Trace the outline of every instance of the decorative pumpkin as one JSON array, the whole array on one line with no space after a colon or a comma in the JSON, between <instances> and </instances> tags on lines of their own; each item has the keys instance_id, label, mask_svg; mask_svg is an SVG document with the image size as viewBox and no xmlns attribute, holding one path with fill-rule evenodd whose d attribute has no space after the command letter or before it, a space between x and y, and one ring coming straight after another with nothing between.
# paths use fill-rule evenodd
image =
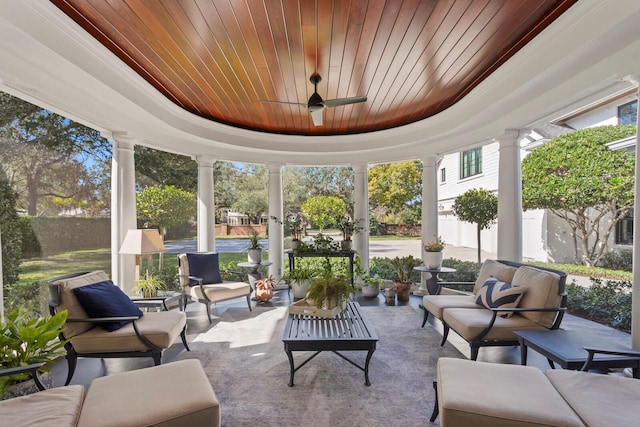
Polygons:
<instances>
[{"instance_id":1,"label":"decorative pumpkin","mask_svg":"<svg viewBox=\"0 0 640 427\"><path fill-rule=\"evenodd\" d=\"M273 296L273 290L277 284L275 280L271 275L267 278L256 281L256 287L255 296L256 300L264 302L269 301Z\"/></svg>"}]
</instances>

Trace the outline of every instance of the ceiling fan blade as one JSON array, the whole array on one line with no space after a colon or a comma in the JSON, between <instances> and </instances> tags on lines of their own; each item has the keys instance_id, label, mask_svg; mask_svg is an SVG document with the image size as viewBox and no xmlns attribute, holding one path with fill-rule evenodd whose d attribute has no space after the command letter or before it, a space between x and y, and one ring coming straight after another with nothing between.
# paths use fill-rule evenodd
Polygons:
<instances>
[{"instance_id":1,"label":"ceiling fan blade","mask_svg":"<svg viewBox=\"0 0 640 427\"><path fill-rule=\"evenodd\" d=\"M365 102L368 98L365 96L360 96L362 97L340 98L341 99L324 100L323 102L326 107L333 107L350 104L357 103Z\"/></svg>"},{"instance_id":2,"label":"ceiling fan blade","mask_svg":"<svg viewBox=\"0 0 640 427\"><path fill-rule=\"evenodd\" d=\"M314 126L323 126L323 112L324 108L312 108L314 109L310 109L310 114L314 124Z\"/></svg>"},{"instance_id":3,"label":"ceiling fan blade","mask_svg":"<svg viewBox=\"0 0 640 427\"><path fill-rule=\"evenodd\" d=\"M288 102L282 101L263 100L262 100L260 100L260 102L265 103L270 103L283 104L294 105L298 106L307 107L307 104L305 103Z\"/></svg>"}]
</instances>

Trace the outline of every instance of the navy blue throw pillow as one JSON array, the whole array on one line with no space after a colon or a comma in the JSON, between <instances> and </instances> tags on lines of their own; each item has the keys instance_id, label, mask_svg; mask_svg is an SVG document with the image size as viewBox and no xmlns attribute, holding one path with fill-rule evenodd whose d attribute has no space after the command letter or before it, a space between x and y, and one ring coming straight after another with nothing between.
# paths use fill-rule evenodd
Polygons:
<instances>
[{"instance_id":1,"label":"navy blue throw pillow","mask_svg":"<svg viewBox=\"0 0 640 427\"><path fill-rule=\"evenodd\" d=\"M132 316L140 317L144 314L121 289L114 285L112 281L108 280L72 289L74 294L85 311L92 318ZM121 322L102 322L98 324L108 331L114 331L121 328L132 321L123 321Z\"/></svg>"},{"instance_id":2,"label":"navy blue throw pillow","mask_svg":"<svg viewBox=\"0 0 640 427\"><path fill-rule=\"evenodd\" d=\"M203 284L214 284L223 282L219 268L219 261L217 253L203 254L191 253L187 254L187 258L189 269L189 275L204 279L203 280ZM199 283L194 280L190 279L189 286L195 286Z\"/></svg>"}]
</instances>

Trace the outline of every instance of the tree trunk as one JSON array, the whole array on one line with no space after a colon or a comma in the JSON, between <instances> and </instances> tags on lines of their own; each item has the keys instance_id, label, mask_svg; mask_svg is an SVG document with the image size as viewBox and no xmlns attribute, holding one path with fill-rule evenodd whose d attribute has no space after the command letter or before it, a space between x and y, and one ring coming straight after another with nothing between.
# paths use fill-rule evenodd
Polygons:
<instances>
[{"instance_id":1,"label":"tree trunk","mask_svg":"<svg viewBox=\"0 0 640 427\"><path fill-rule=\"evenodd\" d=\"M478 264L481 264L481 229L479 223L477 226L477 244L478 242L477 249L477 254Z\"/></svg>"}]
</instances>

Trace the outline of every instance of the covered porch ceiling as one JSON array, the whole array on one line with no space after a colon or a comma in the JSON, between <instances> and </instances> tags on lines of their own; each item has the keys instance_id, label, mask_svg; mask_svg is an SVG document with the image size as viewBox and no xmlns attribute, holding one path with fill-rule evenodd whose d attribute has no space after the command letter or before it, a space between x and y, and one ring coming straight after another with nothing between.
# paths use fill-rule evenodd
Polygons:
<instances>
[{"instance_id":1,"label":"covered porch ceiling","mask_svg":"<svg viewBox=\"0 0 640 427\"><path fill-rule=\"evenodd\" d=\"M333 165L386 162L449 153L489 142L510 129L529 129L631 87L625 78L640 71L639 2L631 0L528 0L339 1L325 0L309 1L195 0L152 2L137 0L35 0L27 2L0 0L0 89L47 108L118 138L131 138L137 143L180 154L223 160L262 163ZM314 90L309 78L314 72L322 76L317 93L326 100L366 95L367 101L323 110L323 126L314 126L305 105Z\"/></svg>"}]
</instances>

